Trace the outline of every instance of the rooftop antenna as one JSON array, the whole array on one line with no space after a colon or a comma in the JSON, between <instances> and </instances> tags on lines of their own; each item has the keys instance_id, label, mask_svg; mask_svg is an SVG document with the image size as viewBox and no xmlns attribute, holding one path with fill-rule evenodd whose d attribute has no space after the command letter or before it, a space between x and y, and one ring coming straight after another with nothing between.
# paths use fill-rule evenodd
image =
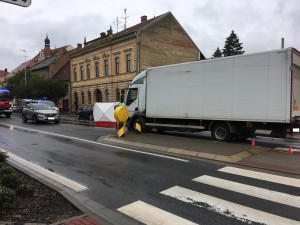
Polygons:
<instances>
[{"instance_id":1,"label":"rooftop antenna","mask_svg":"<svg viewBox=\"0 0 300 225\"><path fill-rule=\"evenodd\" d=\"M112 22L116 25L117 29L117 33L118 32L119 26L121 23L121 22L118 18L117 16L116 21Z\"/></svg>"},{"instance_id":2,"label":"rooftop antenna","mask_svg":"<svg viewBox=\"0 0 300 225\"><path fill-rule=\"evenodd\" d=\"M25 62L26 64L27 54L25 53L30 52L25 49L19 51L23 51L25 55L23 57L25 58ZM27 67L25 64L25 86L27 83L26 71L26 67Z\"/></svg>"},{"instance_id":3,"label":"rooftop antenna","mask_svg":"<svg viewBox=\"0 0 300 225\"><path fill-rule=\"evenodd\" d=\"M122 16L122 19L124 19L124 29L126 29L127 22L127 18L130 16L127 16L126 11L127 11L125 7L124 11L125 17L123 18Z\"/></svg>"}]
</instances>

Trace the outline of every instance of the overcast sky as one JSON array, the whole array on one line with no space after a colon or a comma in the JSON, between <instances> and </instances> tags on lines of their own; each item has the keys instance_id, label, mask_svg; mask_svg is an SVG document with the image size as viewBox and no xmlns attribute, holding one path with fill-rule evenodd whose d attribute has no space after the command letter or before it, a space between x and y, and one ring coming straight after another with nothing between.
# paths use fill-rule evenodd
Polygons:
<instances>
[{"instance_id":1,"label":"overcast sky","mask_svg":"<svg viewBox=\"0 0 300 225\"><path fill-rule=\"evenodd\" d=\"M50 48L54 48L69 45L76 47L78 43L83 43L85 36L88 41L99 37L101 32L107 31L111 25L115 34L117 30L116 22L117 16L124 24L124 9L127 8L127 28L140 22L140 17L146 15L150 18L171 11L178 21L200 49L206 58L210 58L218 46L222 49L226 38L234 30L243 44L245 54L281 48L281 37L285 38L285 47L293 47L300 50L300 0L177 0L173 1L167 0L112 0L108 1L96 0L33 0L30 7L22 7L0 2L0 70L7 68L9 72L25 61L23 49L27 50L28 59L34 57L44 45L44 41L47 32L50 40Z\"/></svg>"}]
</instances>

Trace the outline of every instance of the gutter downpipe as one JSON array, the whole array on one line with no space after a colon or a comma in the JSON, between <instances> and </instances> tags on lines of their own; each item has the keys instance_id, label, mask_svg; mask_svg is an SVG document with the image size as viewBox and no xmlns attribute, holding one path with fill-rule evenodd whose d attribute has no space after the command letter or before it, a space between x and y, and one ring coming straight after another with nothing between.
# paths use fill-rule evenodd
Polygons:
<instances>
[{"instance_id":1,"label":"gutter downpipe","mask_svg":"<svg viewBox=\"0 0 300 225\"><path fill-rule=\"evenodd\" d=\"M136 74L137 76L140 72L140 64L139 60L140 54L139 50L140 52L140 48L139 44L140 44L138 40L138 32L136 32Z\"/></svg>"}]
</instances>

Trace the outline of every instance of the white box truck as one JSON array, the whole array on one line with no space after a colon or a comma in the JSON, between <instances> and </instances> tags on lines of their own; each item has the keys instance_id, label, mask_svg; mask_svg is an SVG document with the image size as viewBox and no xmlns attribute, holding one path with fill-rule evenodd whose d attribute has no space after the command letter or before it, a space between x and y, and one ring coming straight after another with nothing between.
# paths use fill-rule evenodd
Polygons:
<instances>
[{"instance_id":1,"label":"white box truck","mask_svg":"<svg viewBox=\"0 0 300 225\"><path fill-rule=\"evenodd\" d=\"M254 136L256 129L263 130L271 130L271 136L282 137L292 134L294 128L299 128L300 112L300 52L293 48L288 48L252 54L248 54L165 66L150 68L137 75L133 80L130 86L126 97L125 106L129 111L129 119L126 126L133 129L136 123L140 124L144 132L154 127L160 131L167 130L192 131L210 131L214 139L220 141L228 141L233 138L244 139Z\"/></svg>"}]
</instances>

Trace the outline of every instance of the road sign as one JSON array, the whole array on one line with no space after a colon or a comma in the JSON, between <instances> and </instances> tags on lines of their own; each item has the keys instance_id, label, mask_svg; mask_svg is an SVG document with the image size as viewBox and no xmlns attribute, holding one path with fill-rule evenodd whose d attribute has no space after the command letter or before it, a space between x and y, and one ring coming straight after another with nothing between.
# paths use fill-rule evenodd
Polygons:
<instances>
[{"instance_id":1,"label":"road sign","mask_svg":"<svg viewBox=\"0 0 300 225\"><path fill-rule=\"evenodd\" d=\"M1 1L12 4L18 5L23 7L27 7L31 5L31 0L0 0Z\"/></svg>"}]
</instances>

